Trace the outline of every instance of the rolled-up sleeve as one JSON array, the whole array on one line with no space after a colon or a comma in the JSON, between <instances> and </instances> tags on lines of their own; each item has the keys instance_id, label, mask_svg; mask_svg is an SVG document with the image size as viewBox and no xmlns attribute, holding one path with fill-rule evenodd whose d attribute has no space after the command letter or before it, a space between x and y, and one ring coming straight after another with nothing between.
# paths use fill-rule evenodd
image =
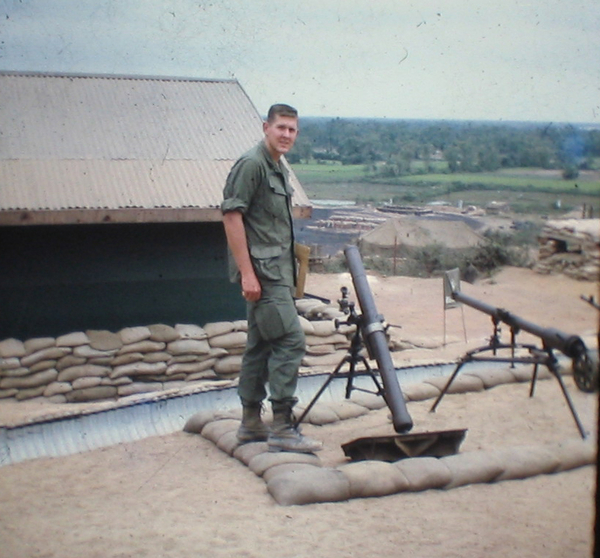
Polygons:
<instances>
[{"instance_id":1,"label":"rolled-up sleeve","mask_svg":"<svg viewBox=\"0 0 600 558\"><path fill-rule=\"evenodd\" d=\"M260 180L261 170L260 166L254 161L250 159L240 159L233 166L227 178L223 193L224 198L221 204L221 212L225 213L233 211L239 211L243 214L248 209Z\"/></svg>"}]
</instances>

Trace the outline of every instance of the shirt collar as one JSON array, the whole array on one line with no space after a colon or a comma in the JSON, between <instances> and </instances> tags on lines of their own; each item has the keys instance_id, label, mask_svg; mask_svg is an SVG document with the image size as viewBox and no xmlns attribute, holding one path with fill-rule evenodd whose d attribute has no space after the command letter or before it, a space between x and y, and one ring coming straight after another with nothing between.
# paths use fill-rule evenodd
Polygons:
<instances>
[{"instance_id":1,"label":"shirt collar","mask_svg":"<svg viewBox=\"0 0 600 558\"><path fill-rule=\"evenodd\" d=\"M280 159L279 163L276 163L272 157L266 145L264 140L260 142L260 147L265 159L271 168L278 172L283 173L283 166Z\"/></svg>"}]
</instances>

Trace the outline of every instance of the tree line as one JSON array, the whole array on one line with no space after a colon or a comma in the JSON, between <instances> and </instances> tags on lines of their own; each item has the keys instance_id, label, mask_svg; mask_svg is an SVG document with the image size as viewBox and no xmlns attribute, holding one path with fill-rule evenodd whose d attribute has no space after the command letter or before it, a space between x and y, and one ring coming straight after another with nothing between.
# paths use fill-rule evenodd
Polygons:
<instances>
[{"instance_id":1,"label":"tree line","mask_svg":"<svg viewBox=\"0 0 600 558\"><path fill-rule=\"evenodd\" d=\"M440 162L444 163L444 172L488 172L503 168L530 167L548 169L562 169L564 178L575 178L580 170L596 168L595 160L600 156L600 128L562 124L425 121L373 119L309 118L301 119L301 133L287 158L291 163L306 162L335 162L339 164L363 164L374 174L384 177L400 176L417 172L440 172Z\"/></svg>"}]
</instances>

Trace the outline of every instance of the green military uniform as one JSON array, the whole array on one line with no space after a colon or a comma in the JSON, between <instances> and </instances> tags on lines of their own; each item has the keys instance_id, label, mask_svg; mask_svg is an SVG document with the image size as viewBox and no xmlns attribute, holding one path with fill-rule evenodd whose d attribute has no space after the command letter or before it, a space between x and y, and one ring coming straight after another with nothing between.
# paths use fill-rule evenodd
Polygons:
<instances>
[{"instance_id":1,"label":"green military uniform","mask_svg":"<svg viewBox=\"0 0 600 558\"><path fill-rule=\"evenodd\" d=\"M265 144L261 142L237 161L230 171L224 190L224 200L221 206L222 212L237 211L242 213L250 257L262 289L261 297L257 302L247 302L248 335L246 349L243 357L238 392L243 404L250 405L263 401L266 396L265 383L269 383L270 398L274 411L279 407L291 407L297 401L294 395L296 390L298 369L305 352L305 337L299 322L292 294L295 283L295 265L291 202L292 191L286 169L272 159ZM230 254L230 279L234 282L240 281L240 274Z\"/></svg>"}]
</instances>

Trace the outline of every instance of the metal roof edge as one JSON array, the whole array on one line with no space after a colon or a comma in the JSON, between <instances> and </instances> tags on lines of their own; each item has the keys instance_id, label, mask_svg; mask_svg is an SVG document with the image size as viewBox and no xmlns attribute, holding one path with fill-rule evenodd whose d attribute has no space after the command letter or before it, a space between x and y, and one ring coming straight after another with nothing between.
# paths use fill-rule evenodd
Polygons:
<instances>
[{"instance_id":1,"label":"metal roof edge","mask_svg":"<svg viewBox=\"0 0 600 558\"><path fill-rule=\"evenodd\" d=\"M83 210L79 209L51 210L12 210L0 211L0 228L6 226L64 225L135 223L199 222L217 222L222 220L222 213L220 208L158 208L148 209L144 208L98 209ZM301 219L310 218L312 213L312 205L297 205L292 208L294 218Z\"/></svg>"},{"instance_id":2,"label":"metal roof edge","mask_svg":"<svg viewBox=\"0 0 600 558\"><path fill-rule=\"evenodd\" d=\"M0 70L0 76L29 77L51 77L77 79L112 79L135 80L170 81L190 81L194 82L235 83L239 84L238 80L234 78L206 78L178 76L142 75L115 74L67 72L40 71L36 70L29 71L17 70ZM244 90L244 95L248 96Z\"/></svg>"},{"instance_id":3,"label":"metal roof edge","mask_svg":"<svg viewBox=\"0 0 600 558\"><path fill-rule=\"evenodd\" d=\"M94 209L86 210L76 209L54 210L38 210L34 211L20 210L0 211L0 228L4 226L64 225L135 223L199 222L215 222L223 220L220 208L155 208L151 209L133 208L112 209Z\"/></svg>"}]
</instances>

